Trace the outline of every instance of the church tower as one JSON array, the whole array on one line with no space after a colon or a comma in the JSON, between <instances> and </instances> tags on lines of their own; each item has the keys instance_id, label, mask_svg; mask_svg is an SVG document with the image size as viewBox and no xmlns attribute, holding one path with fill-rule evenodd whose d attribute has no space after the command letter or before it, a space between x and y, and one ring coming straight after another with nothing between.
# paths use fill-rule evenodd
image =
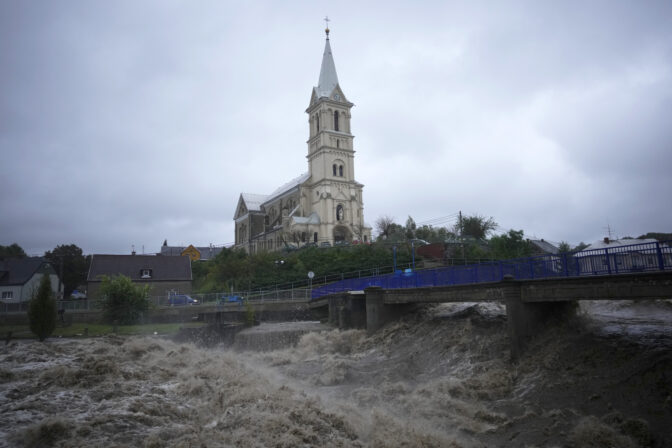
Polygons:
<instances>
[{"instance_id":1,"label":"church tower","mask_svg":"<svg viewBox=\"0 0 672 448\"><path fill-rule=\"evenodd\" d=\"M354 104L347 100L339 84L329 40L329 29L326 28L327 35L318 84L318 86L313 88L309 107L306 111L309 115L309 128L308 153L309 169L315 182L319 179L338 179L344 181L354 181L354 161L353 138L350 129L351 109Z\"/></svg>"},{"instance_id":2,"label":"church tower","mask_svg":"<svg viewBox=\"0 0 672 448\"><path fill-rule=\"evenodd\" d=\"M333 242L370 239L370 233L365 231L363 216L362 185L355 180L353 138L351 131L351 108L355 105L348 101L339 84L329 38L329 31L327 27L325 44L318 84L312 91L310 103L306 111L309 116L308 162L311 188L310 203L305 207L320 215L322 228L319 235L324 235Z\"/></svg>"},{"instance_id":3,"label":"church tower","mask_svg":"<svg viewBox=\"0 0 672 448\"><path fill-rule=\"evenodd\" d=\"M241 193L234 216L235 226L235 247L252 253L304 247L308 245L330 246L371 242L371 228L365 224L363 210L362 185L355 180L353 138L350 125L352 103L347 100L339 84L329 39L329 31L327 27L325 47L317 86L313 88L309 105L305 112L309 115L308 162L308 172L286 183L268 195Z\"/></svg>"}]
</instances>

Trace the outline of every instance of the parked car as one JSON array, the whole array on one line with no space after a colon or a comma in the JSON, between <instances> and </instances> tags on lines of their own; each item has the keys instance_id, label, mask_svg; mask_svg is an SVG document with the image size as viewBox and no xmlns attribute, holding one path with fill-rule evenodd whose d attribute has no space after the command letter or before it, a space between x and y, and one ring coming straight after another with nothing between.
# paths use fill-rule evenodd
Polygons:
<instances>
[{"instance_id":1,"label":"parked car","mask_svg":"<svg viewBox=\"0 0 672 448\"><path fill-rule=\"evenodd\" d=\"M331 243L328 241L323 241L325 242L321 242L319 246L321 248L327 248L331 247Z\"/></svg>"},{"instance_id":2,"label":"parked car","mask_svg":"<svg viewBox=\"0 0 672 448\"><path fill-rule=\"evenodd\" d=\"M243 297L236 295L224 295L218 299L218 304L233 303L237 303L235 302L241 303L244 301Z\"/></svg>"},{"instance_id":3,"label":"parked car","mask_svg":"<svg viewBox=\"0 0 672 448\"><path fill-rule=\"evenodd\" d=\"M169 301L168 300L170 306L199 305L199 301L190 297L189 295L179 294L177 295L170 296Z\"/></svg>"},{"instance_id":4,"label":"parked car","mask_svg":"<svg viewBox=\"0 0 672 448\"><path fill-rule=\"evenodd\" d=\"M76 289L74 290L73 290L70 296L71 299L86 299L87 297L85 293Z\"/></svg>"}]
</instances>

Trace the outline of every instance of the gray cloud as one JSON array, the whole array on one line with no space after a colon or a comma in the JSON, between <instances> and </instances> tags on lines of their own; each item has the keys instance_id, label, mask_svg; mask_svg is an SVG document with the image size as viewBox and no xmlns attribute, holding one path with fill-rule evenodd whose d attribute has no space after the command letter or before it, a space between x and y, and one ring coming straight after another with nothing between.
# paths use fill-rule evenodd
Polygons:
<instances>
[{"instance_id":1,"label":"gray cloud","mask_svg":"<svg viewBox=\"0 0 672 448\"><path fill-rule=\"evenodd\" d=\"M353 103L357 179L364 184L365 213L370 224L383 213L403 222L408 214L420 221L460 211L494 216L504 230L515 228L551 240L590 241L601 237L608 223L621 235L670 230L672 214L664 204L672 188L669 114L672 98L672 6L662 2L475 3L431 2L368 4L345 2L332 18L332 46L342 87ZM222 244L233 240L232 214L240 191L266 193L306 170L307 118L303 112L318 76L323 44L323 5L267 2L61 2L57 4L12 1L0 3L0 148L4 167L0 182L0 244L18 243L34 254L63 243L77 243L87 252L127 253L132 245L153 253L166 237L170 243Z\"/></svg>"}]
</instances>

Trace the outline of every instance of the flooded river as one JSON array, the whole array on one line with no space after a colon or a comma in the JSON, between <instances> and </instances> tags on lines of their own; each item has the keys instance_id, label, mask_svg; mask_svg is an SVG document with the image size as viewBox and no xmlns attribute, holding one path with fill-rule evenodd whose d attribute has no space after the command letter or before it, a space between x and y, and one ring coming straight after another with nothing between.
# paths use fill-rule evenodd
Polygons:
<instances>
[{"instance_id":1,"label":"flooded river","mask_svg":"<svg viewBox=\"0 0 672 448\"><path fill-rule=\"evenodd\" d=\"M534 341L519 364L510 363L504 306L496 304L447 304L428 307L367 337L366 332L329 330L313 325L305 335L289 339L298 344L283 348L276 341L265 350L249 350L256 335L244 335L243 346L202 348L159 338L109 337L76 340L14 341L0 348L0 446L119 447L534 447L671 447L672 441L672 308L668 302L626 303L585 303L575 322L552 328ZM278 328L263 326L254 330L263 341Z\"/></svg>"}]
</instances>

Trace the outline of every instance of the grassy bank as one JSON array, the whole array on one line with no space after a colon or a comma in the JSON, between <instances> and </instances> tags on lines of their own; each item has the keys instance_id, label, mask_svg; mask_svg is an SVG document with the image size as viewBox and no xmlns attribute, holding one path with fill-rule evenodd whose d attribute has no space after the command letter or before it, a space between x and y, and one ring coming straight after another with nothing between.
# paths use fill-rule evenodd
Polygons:
<instances>
[{"instance_id":1,"label":"grassy bank","mask_svg":"<svg viewBox=\"0 0 672 448\"><path fill-rule=\"evenodd\" d=\"M169 335L177 333L180 328L205 326L204 323L194 322L196 323L170 323L164 324L120 325L116 327L116 334L121 335ZM111 334L115 334L115 328L111 325L92 323L74 323L71 325L62 327L58 325L51 337L53 338L64 337L96 337ZM28 325L2 325L0 328L0 339L4 339L10 330L12 333L12 338L29 339L36 338L31 332Z\"/></svg>"}]
</instances>

